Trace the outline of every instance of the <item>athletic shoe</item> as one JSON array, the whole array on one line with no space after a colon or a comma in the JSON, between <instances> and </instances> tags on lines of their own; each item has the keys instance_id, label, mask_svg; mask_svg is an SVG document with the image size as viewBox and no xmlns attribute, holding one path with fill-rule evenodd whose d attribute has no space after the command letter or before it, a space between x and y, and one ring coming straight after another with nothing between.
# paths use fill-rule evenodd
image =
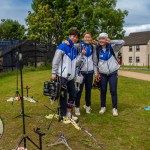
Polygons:
<instances>
[{"instance_id":1,"label":"athletic shoe","mask_svg":"<svg viewBox=\"0 0 150 150\"><path fill-rule=\"evenodd\" d=\"M104 114L106 111L106 107L101 107L100 111L99 112L100 114Z\"/></svg>"},{"instance_id":2,"label":"athletic shoe","mask_svg":"<svg viewBox=\"0 0 150 150\"><path fill-rule=\"evenodd\" d=\"M79 118L74 116L69 112L68 111L66 117L68 117L75 121L79 120L77 119Z\"/></svg>"},{"instance_id":3,"label":"athletic shoe","mask_svg":"<svg viewBox=\"0 0 150 150\"><path fill-rule=\"evenodd\" d=\"M72 120L77 121L78 119L79 118L72 115L71 118Z\"/></svg>"},{"instance_id":4,"label":"athletic shoe","mask_svg":"<svg viewBox=\"0 0 150 150\"><path fill-rule=\"evenodd\" d=\"M116 108L113 108L112 111L113 116L118 116L118 112Z\"/></svg>"},{"instance_id":5,"label":"athletic shoe","mask_svg":"<svg viewBox=\"0 0 150 150\"><path fill-rule=\"evenodd\" d=\"M80 116L80 109L77 107L75 107L75 115Z\"/></svg>"},{"instance_id":6,"label":"athletic shoe","mask_svg":"<svg viewBox=\"0 0 150 150\"><path fill-rule=\"evenodd\" d=\"M84 105L83 107L86 111L86 113L90 114L91 112L91 107L89 106Z\"/></svg>"}]
</instances>

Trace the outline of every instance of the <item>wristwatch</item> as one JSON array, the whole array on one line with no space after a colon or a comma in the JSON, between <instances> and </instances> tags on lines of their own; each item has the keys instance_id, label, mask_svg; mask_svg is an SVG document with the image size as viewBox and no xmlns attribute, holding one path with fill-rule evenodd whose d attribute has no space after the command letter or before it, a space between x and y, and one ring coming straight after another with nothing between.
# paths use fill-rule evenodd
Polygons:
<instances>
[{"instance_id":1,"label":"wristwatch","mask_svg":"<svg viewBox=\"0 0 150 150\"><path fill-rule=\"evenodd\" d=\"M2 137L4 129L3 121L2 120L0 116L0 139Z\"/></svg>"}]
</instances>

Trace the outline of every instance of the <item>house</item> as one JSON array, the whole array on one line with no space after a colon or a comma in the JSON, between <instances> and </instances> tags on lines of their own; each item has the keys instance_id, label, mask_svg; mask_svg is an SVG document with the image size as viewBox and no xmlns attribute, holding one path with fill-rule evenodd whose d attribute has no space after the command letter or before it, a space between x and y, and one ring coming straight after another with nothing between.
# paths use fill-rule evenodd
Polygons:
<instances>
[{"instance_id":1,"label":"house","mask_svg":"<svg viewBox=\"0 0 150 150\"><path fill-rule=\"evenodd\" d=\"M150 64L150 31L146 31L144 32L140 32L130 33L129 36L128 36L124 38L125 42L125 44L121 50L122 56L122 65L126 65L139 66L149 66Z\"/></svg>"}]
</instances>

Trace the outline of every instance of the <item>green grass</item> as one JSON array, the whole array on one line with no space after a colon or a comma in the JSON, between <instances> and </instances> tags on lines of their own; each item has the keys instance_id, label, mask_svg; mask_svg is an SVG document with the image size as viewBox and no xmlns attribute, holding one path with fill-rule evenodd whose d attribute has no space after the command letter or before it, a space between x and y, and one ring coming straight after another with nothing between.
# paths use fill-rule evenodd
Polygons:
<instances>
[{"instance_id":1,"label":"green grass","mask_svg":"<svg viewBox=\"0 0 150 150\"><path fill-rule=\"evenodd\" d=\"M143 68L148 69L148 66L138 66L134 65L136 66L132 65L121 65L122 68L132 68L130 69L134 68L138 68L136 69L141 68L142 68L145 69Z\"/></svg>"},{"instance_id":2,"label":"green grass","mask_svg":"<svg viewBox=\"0 0 150 150\"><path fill-rule=\"evenodd\" d=\"M112 110L111 99L109 91L107 97L107 112L103 115L98 114L100 103L99 94L100 96L98 89L92 90L92 113L88 115L82 107L81 108L81 115L79 118L79 124L86 129L104 146L105 150L150 150L150 111L144 111L143 108L150 105L150 82L127 78L123 77L119 77L118 88L118 93L119 101L118 105L119 115L118 117L113 117L111 111ZM63 131L70 146L74 150L94 150L98 149L91 138L88 137L83 131L79 131L75 129L72 125L65 125L55 120L50 128L50 130L46 131L48 125L50 120L46 120L45 116L52 112L50 111L38 103L32 103L25 101L25 114L31 116L31 118L26 117L26 125L27 135L36 142L38 142L38 136L33 132L33 128L40 127L46 134L43 138L43 149L46 150L52 149L50 150L64 150L67 148L63 145L59 145L52 148L48 148L47 145L54 142L59 136L62 130ZM22 136L22 118L13 118L19 114L21 110L20 103L21 102L15 101L13 106L11 102L7 102L6 100L11 97L15 97L16 87L16 76L13 74L9 76L2 75L0 79L0 116L3 118L5 126L5 131L3 136L0 140L0 149L4 149L6 150L11 149L15 147ZM24 87L27 85L32 88L29 91L29 96L34 98L53 109L57 108L57 102L51 105L47 96L43 96L43 82L50 79L50 70L31 70L29 71L24 71L23 75L24 83ZM29 150L37 150L29 143L27 143ZM84 104L84 92L81 100L81 107ZM24 89L24 94L26 97L26 92Z\"/></svg>"},{"instance_id":3,"label":"green grass","mask_svg":"<svg viewBox=\"0 0 150 150\"><path fill-rule=\"evenodd\" d=\"M129 71L134 72L142 73L146 74L150 74L150 69L129 69L121 68L121 70Z\"/></svg>"}]
</instances>

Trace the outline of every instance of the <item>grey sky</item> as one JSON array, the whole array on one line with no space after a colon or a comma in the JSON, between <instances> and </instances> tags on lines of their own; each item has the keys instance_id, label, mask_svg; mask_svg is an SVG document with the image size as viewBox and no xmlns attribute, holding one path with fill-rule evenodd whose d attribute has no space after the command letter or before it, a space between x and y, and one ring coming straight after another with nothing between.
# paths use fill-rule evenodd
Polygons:
<instances>
[{"instance_id":1,"label":"grey sky","mask_svg":"<svg viewBox=\"0 0 150 150\"><path fill-rule=\"evenodd\" d=\"M120 8L122 10L128 10L128 15L125 19L124 29L126 30L126 35L127 35L132 32L146 31L148 30L150 31L150 0L118 0L117 4L117 8Z\"/></svg>"},{"instance_id":2,"label":"grey sky","mask_svg":"<svg viewBox=\"0 0 150 150\"><path fill-rule=\"evenodd\" d=\"M128 10L129 13L125 20L126 21L125 26L140 25L146 24L150 24L150 12L149 14L150 8L150 0L118 0L117 4L117 8L119 8L123 10Z\"/></svg>"}]
</instances>

